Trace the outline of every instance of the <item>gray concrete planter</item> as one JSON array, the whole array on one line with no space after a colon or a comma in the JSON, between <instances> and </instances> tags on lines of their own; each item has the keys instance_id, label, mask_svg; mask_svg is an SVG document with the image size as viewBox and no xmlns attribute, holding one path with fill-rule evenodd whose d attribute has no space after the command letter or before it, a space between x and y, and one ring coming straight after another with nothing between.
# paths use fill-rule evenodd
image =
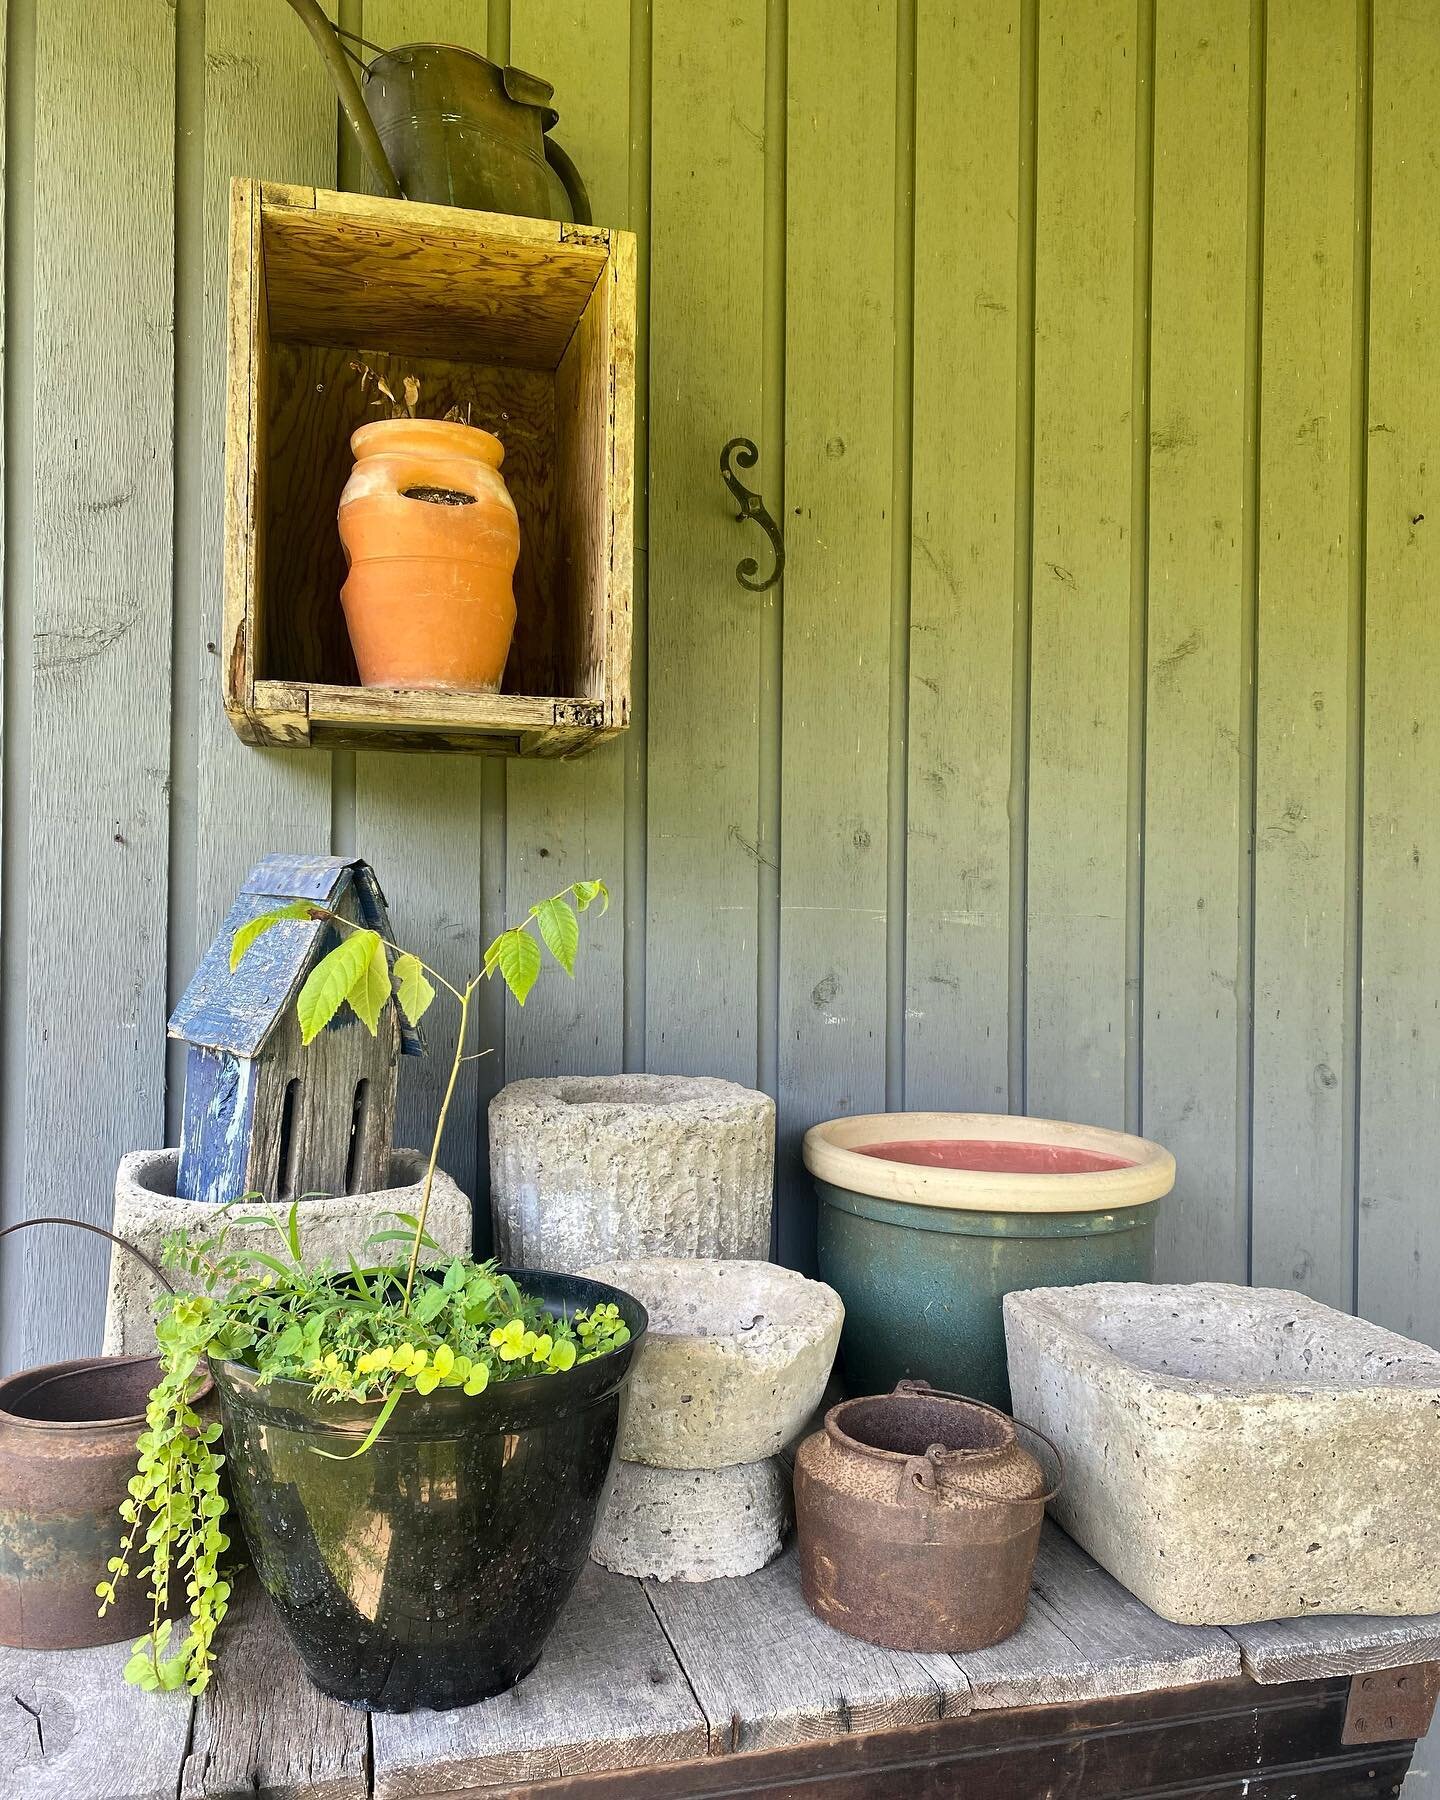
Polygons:
<instances>
[{"instance_id":1,"label":"gray concrete planter","mask_svg":"<svg viewBox=\"0 0 1440 1800\"><path fill-rule=\"evenodd\" d=\"M623 1462L618 1465L609 1500L592 1548L593 1559L616 1572L649 1579L697 1582L752 1573L778 1556L792 1513L790 1469L778 1457L723 1469L670 1470Z\"/></svg>"},{"instance_id":2,"label":"gray concrete planter","mask_svg":"<svg viewBox=\"0 0 1440 1800\"><path fill-rule=\"evenodd\" d=\"M377 1192L300 1201L302 1244L307 1263L325 1258L343 1269L348 1251L361 1260L378 1260L376 1250L364 1251L365 1240L373 1231L395 1227L394 1213L418 1211L426 1159L419 1151L397 1150L390 1154L391 1187ZM204 1234L216 1229L221 1209L207 1202L177 1199L174 1194L179 1151L174 1148L130 1153L121 1159L115 1183L114 1232L158 1260L166 1236L177 1229ZM155 1353L154 1306L160 1290L148 1272L118 1250L111 1255L104 1336L105 1355ZM472 1203L448 1175L437 1169L428 1220L428 1232L447 1253L469 1256L471 1248ZM234 1226L229 1242L275 1251L274 1233L264 1226ZM289 1205L251 1202L233 1209L243 1214L277 1213L283 1220Z\"/></svg>"},{"instance_id":3,"label":"gray concrete planter","mask_svg":"<svg viewBox=\"0 0 1440 1800\"><path fill-rule=\"evenodd\" d=\"M768 1096L719 1079L634 1074L518 1081L505 1087L490 1104L491 1196L496 1254L507 1264L575 1272L595 1262L658 1256L768 1258L774 1182L774 1105Z\"/></svg>"},{"instance_id":4,"label":"gray concrete planter","mask_svg":"<svg viewBox=\"0 0 1440 1800\"><path fill-rule=\"evenodd\" d=\"M1316 1614L1425 1615L1440 1610L1440 1353L1293 1293L1220 1284L1097 1283L1008 1294L1004 1308L1014 1415L1054 1437L1067 1458L1067 1480L1051 1510L1070 1535L1155 1612L1181 1624L1227 1625Z\"/></svg>"},{"instance_id":5,"label":"gray concrete planter","mask_svg":"<svg viewBox=\"0 0 1440 1800\"><path fill-rule=\"evenodd\" d=\"M632 1293L646 1307L650 1321L646 1342L636 1360L620 1453L625 1460L668 1469L716 1469L758 1461L776 1454L802 1431L822 1396L838 1344L845 1309L834 1289L787 1269L759 1261L649 1259L595 1264L581 1272Z\"/></svg>"}]
</instances>

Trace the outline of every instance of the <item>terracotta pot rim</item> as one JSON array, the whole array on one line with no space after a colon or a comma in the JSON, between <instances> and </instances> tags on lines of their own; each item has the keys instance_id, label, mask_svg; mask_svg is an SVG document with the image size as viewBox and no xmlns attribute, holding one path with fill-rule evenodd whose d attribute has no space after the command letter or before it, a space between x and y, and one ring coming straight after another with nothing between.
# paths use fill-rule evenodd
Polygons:
<instances>
[{"instance_id":1,"label":"terracotta pot rim","mask_svg":"<svg viewBox=\"0 0 1440 1800\"><path fill-rule=\"evenodd\" d=\"M498 470L503 463L504 445L498 437L482 428L448 420L402 418L373 420L355 428L350 437L351 454L358 460L365 456L385 453L392 448L403 446L407 440L424 447L432 454L445 451L472 459L478 458Z\"/></svg>"},{"instance_id":2,"label":"terracotta pot rim","mask_svg":"<svg viewBox=\"0 0 1440 1800\"><path fill-rule=\"evenodd\" d=\"M1004 1433L1001 1443L990 1446L952 1449L947 1447L943 1452L943 1460L969 1464L976 1460L1004 1455L1019 1441L1013 1419L1002 1410L981 1401L945 1394L903 1394L854 1395L830 1408L825 1414L824 1429L833 1442L847 1449L897 1465L909 1464L919 1452L891 1451L851 1436L844 1429L839 1417L846 1409L861 1404L884 1400L942 1402L949 1405L969 1408L987 1414L1001 1423Z\"/></svg>"}]
</instances>

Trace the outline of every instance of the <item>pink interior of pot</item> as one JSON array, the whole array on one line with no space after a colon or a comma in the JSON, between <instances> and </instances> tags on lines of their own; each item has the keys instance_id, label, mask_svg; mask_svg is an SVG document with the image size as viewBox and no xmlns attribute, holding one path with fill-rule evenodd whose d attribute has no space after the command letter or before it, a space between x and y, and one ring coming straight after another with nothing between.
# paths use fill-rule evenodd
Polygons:
<instances>
[{"instance_id":1,"label":"pink interior of pot","mask_svg":"<svg viewBox=\"0 0 1440 1800\"><path fill-rule=\"evenodd\" d=\"M1134 1166L1128 1159L1082 1148L1034 1142L971 1138L962 1139L920 1139L888 1142L855 1147L858 1153L882 1160L947 1169L1030 1174L1067 1174L1101 1172Z\"/></svg>"}]
</instances>

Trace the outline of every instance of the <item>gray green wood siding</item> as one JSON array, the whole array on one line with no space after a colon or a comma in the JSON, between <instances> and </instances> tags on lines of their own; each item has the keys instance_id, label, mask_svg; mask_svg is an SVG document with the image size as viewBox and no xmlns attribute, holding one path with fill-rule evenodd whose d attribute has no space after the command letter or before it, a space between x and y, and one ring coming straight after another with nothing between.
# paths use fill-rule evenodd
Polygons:
<instances>
[{"instance_id":1,"label":"gray green wood siding","mask_svg":"<svg viewBox=\"0 0 1440 1800\"><path fill-rule=\"evenodd\" d=\"M320 185L361 179L314 53L282 0L10 0L6 48L4 765L0 899L0 1216L59 1210L105 1221L118 1155L175 1134L180 1109L161 1025L246 869L266 850L359 852L376 865L402 937L457 972L507 917L577 875L605 875L617 898L574 983L545 981L523 1013L486 999L494 1057L468 1067L444 1160L483 1193L486 1098L506 1077L641 1067L723 1074L779 1092L783 1256L806 1263L813 1224L797 1141L815 1118L894 1105L1022 1110L1142 1129L1176 1152L1181 1179L1161 1225L1161 1272L1289 1285L1440 1340L1440 1217L1431 1194L1440 1147L1440 726L1435 435L1440 423L1439 11L1392 0L730 0L340 1L346 23L373 38L465 40L548 76L600 219L638 232L643 300L635 729L578 765L245 749L222 718L217 694L225 184L232 172ZM101 1255L31 1242L0 1261L0 1362L70 1354L98 1337ZM733 565L764 543L727 510L717 453L738 432L758 439L766 503L787 529L787 580L760 597L738 587ZM418 1139L440 1071L405 1068L402 1133Z\"/></svg>"}]
</instances>

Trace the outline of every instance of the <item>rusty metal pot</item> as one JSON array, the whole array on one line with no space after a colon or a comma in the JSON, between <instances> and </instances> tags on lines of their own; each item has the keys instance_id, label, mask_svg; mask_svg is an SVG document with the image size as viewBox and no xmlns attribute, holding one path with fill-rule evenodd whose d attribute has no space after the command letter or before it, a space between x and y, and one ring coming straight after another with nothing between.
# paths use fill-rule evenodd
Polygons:
<instances>
[{"instance_id":1,"label":"rusty metal pot","mask_svg":"<svg viewBox=\"0 0 1440 1800\"><path fill-rule=\"evenodd\" d=\"M822 1621L865 1641L896 1650L943 1652L978 1651L1015 1633L1024 1621L1045 1506L1063 1481L1063 1461L1047 1437L1061 1475L1054 1481L1018 1440L1016 1421L989 1405L904 1380L889 1394L844 1401L828 1411L823 1428L802 1442L795 1461L795 1494L803 1593L809 1607Z\"/></svg>"},{"instance_id":2,"label":"rusty metal pot","mask_svg":"<svg viewBox=\"0 0 1440 1800\"><path fill-rule=\"evenodd\" d=\"M135 1638L151 1627L151 1604L142 1581L122 1583L115 1605L99 1620L95 1588L118 1546L121 1527L118 1512L135 1469L136 1441L144 1427L146 1400L159 1375L158 1357L85 1357L23 1371L0 1382L0 1646L42 1650L90 1647ZM77 1220L31 1218L1 1230L0 1236L41 1223L70 1225L102 1235L138 1257L168 1290L171 1285L149 1257L99 1227Z\"/></svg>"}]
</instances>

